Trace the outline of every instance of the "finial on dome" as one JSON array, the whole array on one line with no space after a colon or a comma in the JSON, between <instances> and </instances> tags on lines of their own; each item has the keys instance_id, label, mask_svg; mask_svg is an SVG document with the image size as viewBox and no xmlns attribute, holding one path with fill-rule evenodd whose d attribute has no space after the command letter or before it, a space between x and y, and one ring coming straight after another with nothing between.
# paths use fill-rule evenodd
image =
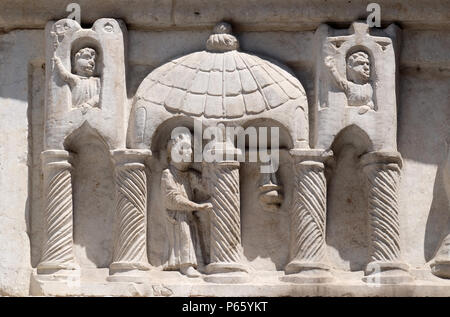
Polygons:
<instances>
[{"instance_id":1,"label":"finial on dome","mask_svg":"<svg viewBox=\"0 0 450 317\"><path fill-rule=\"evenodd\" d=\"M206 47L208 51L217 52L223 52L235 50L239 48L239 43L235 36L232 35L232 28L230 24L225 22L220 22L214 27L213 32L208 39L206 43Z\"/></svg>"}]
</instances>

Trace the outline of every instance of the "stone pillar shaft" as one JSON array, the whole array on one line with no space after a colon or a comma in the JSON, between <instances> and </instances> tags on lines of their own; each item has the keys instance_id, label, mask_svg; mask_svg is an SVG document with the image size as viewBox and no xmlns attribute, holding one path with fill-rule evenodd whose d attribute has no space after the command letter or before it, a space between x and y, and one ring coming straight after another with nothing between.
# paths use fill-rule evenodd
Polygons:
<instances>
[{"instance_id":1,"label":"stone pillar shaft","mask_svg":"<svg viewBox=\"0 0 450 317\"><path fill-rule=\"evenodd\" d=\"M308 161L304 161L297 164L295 168L295 182L294 205L291 211L291 221L293 238L291 240L291 250L292 260L302 262L320 263L325 257L326 203L326 181L324 173L324 164L320 162Z\"/></svg>"},{"instance_id":2,"label":"stone pillar shaft","mask_svg":"<svg viewBox=\"0 0 450 317\"><path fill-rule=\"evenodd\" d=\"M361 162L363 166L363 170L367 178L368 194L368 205L370 236L370 261L366 268L366 275L378 275L380 279L373 282L386 283L397 283L410 280L411 277L407 274L408 266L400 261L400 238L398 196L398 189L402 164L402 160L400 154L396 152L371 152L361 157ZM382 273L386 271L391 271L389 277L385 278ZM398 271L398 275L392 275L392 271ZM372 283L371 280L367 279L365 280Z\"/></svg>"},{"instance_id":3,"label":"stone pillar shaft","mask_svg":"<svg viewBox=\"0 0 450 317\"><path fill-rule=\"evenodd\" d=\"M324 171L325 167L324 162L328 156L323 155L323 151L311 150L294 150L290 152L294 159L295 183L293 197L293 205L291 209L291 225L290 260L285 269L286 276L282 280L299 283L310 282L327 282L333 278L329 272L329 267L326 263L326 244L325 240L326 232L326 192L327 186Z\"/></svg>"},{"instance_id":4,"label":"stone pillar shaft","mask_svg":"<svg viewBox=\"0 0 450 317\"><path fill-rule=\"evenodd\" d=\"M72 191L71 173L72 167L69 161L70 157L69 151L61 150L48 150L41 153L44 174L45 226L46 238L40 263L37 269L39 273L49 273L59 270L72 270L77 268L74 257L73 246L73 214Z\"/></svg>"},{"instance_id":5,"label":"stone pillar shaft","mask_svg":"<svg viewBox=\"0 0 450 317\"><path fill-rule=\"evenodd\" d=\"M370 235L371 240L370 249L370 253L371 261L376 261L385 262L398 260L400 253L400 242L397 194L397 189L400 173L399 165L394 163L389 164L371 164L365 168L369 186L369 198L368 203L369 207Z\"/></svg>"},{"instance_id":6,"label":"stone pillar shaft","mask_svg":"<svg viewBox=\"0 0 450 317\"><path fill-rule=\"evenodd\" d=\"M117 150L112 152L113 160L115 164L116 193L115 204L115 239L113 257L113 262L110 266L110 274L127 271L136 270L148 270L150 266L148 263L147 252L147 178L145 168L145 160L152 155L150 150Z\"/></svg>"},{"instance_id":7,"label":"stone pillar shaft","mask_svg":"<svg viewBox=\"0 0 450 317\"><path fill-rule=\"evenodd\" d=\"M210 254L212 263L238 263L240 259L241 238L240 221L240 202L239 179L239 163L234 161L226 162L217 163L210 167L210 179L212 184L211 197L211 202L213 206L213 211L211 219L211 247Z\"/></svg>"}]
</instances>

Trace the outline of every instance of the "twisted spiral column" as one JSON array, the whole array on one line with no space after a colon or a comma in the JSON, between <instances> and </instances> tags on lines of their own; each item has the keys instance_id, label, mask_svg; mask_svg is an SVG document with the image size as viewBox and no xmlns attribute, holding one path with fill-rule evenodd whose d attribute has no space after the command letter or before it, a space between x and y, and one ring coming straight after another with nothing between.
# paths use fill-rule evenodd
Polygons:
<instances>
[{"instance_id":1,"label":"twisted spiral column","mask_svg":"<svg viewBox=\"0 0 450 317\"><path fill-rule=\"evenodd\" d=\"M317 150L294 150L290 152L295 162L295 186L293 196L293 204L290 215L291 219L291 232L290 253L291 261L286 265L285 270L286 275L282 280L297 282L326 282L330 281L332 277L329 271L329 267L326 263L326 245L325 241L326 231L326 190L327 186L324 171L325 167L324 162L328 156Z\"/></svg>"},{"instance_id":2,"label":"twisted spiral column","mask_svg":"<svg viewBox=\"0 0 450 317\"><path fill-rule=\"evenodd\" d=\"M110 266L110 274L135 270L142 271L148 270L150 267L147 256L147 178L145 168L145 161L152 153L148 150L117 150L112 152L113 160L115 164L116 193L115 204L115 239L113 257L113 262Z\"/></svg>"},{"instance_id":3,"label":"twisted spiral column","mask_svg":"<svg viewBox=\"0 0 450 317\"><path fill-rule=\"evenodd\" d=\"M398 196L398 187L402 162L400 154L396 152L392 153L388 152L372 152L364 155L361 159L363 170L367 177L368 195L368 208L370 227L370 262L366 268L366 275L377 274L383 279L382 273L388 271L396 270L400 275L394 279L392 273L390 273L389 282L397 283L411 279L407 273L409 267L400 261L400 234L399 219ZM381 279L379 282L384 283Z\"/></svg>"},{"instance_id":4,"label":"twisted spiral column","mask_svg":"<svg viewBox=\"0 0 450 317\"><path fill-rule=\"evenodd\" d=\"M69 161L70 157L69 152L62 150L48 150L41 153L41 158L43 166L44 180L45 214L45 226L46 238L40 263L36 269L39 274L51 273L58 270L73 270L78 268L75 262L73 250L73 213L72 192L71 173L72 167Z\"/></svg>"},{"instance_id":5,"label":"twisted spiral column","mask_svg":"<svg viewBox=\"0 0 450 317\"><path fill-rule=\"evenodd\" d=\"M215 164L214 168L210 168L210 181L214 184L211 194L211 200L214 210L212 219L211 234L211 262L218 263L237 263L240 259L241 234L240 229L240 208L239 185L239 162L223 162Z\"/></svg>"},{"instance_id":6,"label":"twisted spiral column","mask_svg":"<svg viewBox=\"0 0 450 317\"><path fill-rule=\"evenodd\" d=\"M324 167L323 163L311 161L304 161L296 165L295 179L296 185L296 190L294 194L294 204L291 217L294 238L292 239L291 252L297 260L308 262L319 262L325 258L325 220L326 215L325 211L326 201L326 182L324 174Z\"/></svg>"},{"instance_id":7,"label":"twisted spiral column","mask_svg":"<svg viewBox=\"0 0 450 317\"><path fill-rule=\"evenodd\" d=\"M437 277L450 279L450 234L448 234L443 240L431 264L431 272ZM450 149L449 147L446 161L443 167L443 175L444 187L446 191L448 199L450 199Z\"/></svg>"},{"instance_id":8,"label":"twisted spiral column","mask_svg":"<svg viewBox=\"0 0 450 317\"><path fill-rule=\"evenodd\" d=\"M242 254L241 235L240 212L240 186L239 171L240 163L235 159L242 154L240 150L235 147L232 137L226 133L224 124L219 124L218 128L222 130L222 134L216 134L215 142L208 151L203 163L204 172L208 181L208 189L210 196L210 201L213 207L210 217L210 262L206 268L208 275L203 279L208 282L219 283L241 283L249 280L247 267L241 263Z\"/></svg>"},{"instance_id":9,"label":"twisted spiral column","mask_svg":"<svg viewBox=\"0 0 450 317\"><path fill-rule=\"evenodd\" d=\"M211 262L207 267L207 272L210 274L236 272L247 272L247 268L244 265L240 264L242 252L241 239L240 212L239 166L239 162L235 161L210 162L207 170L210 184L210 200L213 206L213 211L211 215L211 228L210 257Z\"/></svg>"}]
</instances>

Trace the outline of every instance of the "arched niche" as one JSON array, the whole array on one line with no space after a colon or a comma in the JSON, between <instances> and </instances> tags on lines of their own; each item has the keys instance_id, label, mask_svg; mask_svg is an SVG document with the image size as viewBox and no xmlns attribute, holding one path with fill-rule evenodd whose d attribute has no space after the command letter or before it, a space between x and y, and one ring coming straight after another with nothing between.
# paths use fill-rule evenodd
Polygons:
<instances>
[{"instance_id":1,"label":"arched niche","mask_svg":"<svg viewBox=\"0 0 450 317\"><path fill-rule=\"evenodd\" d=\"M358 125L350 125L338 133L333 142L331 148L335 156L331 169L327 172L329 177L328 190L327 235L327 243L329 247L329 253L330 261L337 269L351 271L362 270L367 263L369 239L368 233L367 196L364 175L359 164L359 158L364 154L373 150L373 145L368 135Z\"/></svg>"},{"instance_id":2,"label":"arched niche","mask_svg":"<svg viewBox=\"0 0 450 317\"><path fill-rule=\"evenodd\" d=\"M355 148L355 152L358 157L365 153L373 151L373 144L370 138L366 132L362 128L355 124L352 124L341 130L335 137L331 146L331 149L335 155L339 155L340 152L348 146L351 146Z\"/></svg>"},{"instance_id":3,"label":"arched niche","mask_svg":"<svg viewBox=\"0 0 450 317\"><path fill-rule=\"evenodd\" d=\"M165 213L161 198L160 180L162 171L167 165L165 147L173 129L182 126L195 132L195 120L201 122L202 129L220 124L227 128L255 128L257 136L260 127L269 128L268 148L272 145L270 141L270 127L277 127L280 134L278 147L282 149L285 163L291 159L287 150L295 148L309 149L309 133L308 104L304 88L292 72L285 67L255 55L239 51L237 39L230 33L226 33L230 41L223 41L221 34L212 34L206 45L206 50L192 53L172 60L152 71L141 83L133 99L127 135L127 147L131 149L151 149L153 156L149 167L151 176L148 212L149 252L150 262L156 266L163 266L166 257ZM289 249L289 224L288 215L289 203L279 215L266 213L262 216L254 215L256 220L264 220L261 224L256 223L250 218L249 226L258 232L250 232L250 242L242 247L257 251L245 254L253 267L264 270L280 270L287 264ZM254 169L252 177L243 176L239 177L239 185L245 187L254 193L258 186L260 174L257 161ZM245 214L248 208L258 212L259 205L252 203L246 192L241 195L240 213ZM291 168L289 164L284 164L284 173L287 179ZM202 171L202 162L194 162L192 168ZM272 230L270 234L265 234L265 228L269 226ZM202 143L202 150L209 141L205 138ZM246 168L242 161L240 173ZM237 136L233 143L237 147ZM252 242L257 243L256 247L252 246Z\"/></svg>"},{"instance_id":4,"label":"arched niche","mask_svg":"<svg viewBox=\"0 0 450 317\"><path fill-rule=\"evenodd\" d=\"M191 133L194 138L192 142L201 142L195 136L194 130L196 123L200 128L200 138L205 127L201 121L185 115L177 115L161 121L159 125L153 130L151 144L152 158L149 162L150 177L148 183L148 204L147 208L148 218L152 220L147 222L148 235L147 239L148 255L150 263L155 266L163 266L167 260L168 256L167 251L168 251L166 227L167 215L163 205L163 201L161 198L161 181L162 171L168 167L168 161L167 144L171 137L173 131L178 128L187 128ZM202 162L193 162L191 168L201 172L202 166ZM198 263L201 267L204 263L199 256Z\"/></svg>"},{"instance_id":5,"label":"arched niche","mask_svg":"<svg viewBox=\"0 0 450 317\"><path fill-rule=\"evenodd\" d=\"M111 261L113 248L113 219L115 186L114 181L114 167L112 163L108 144L98 131L85 122L66 137L64 144L66 150L73 153L72 165L73 223L74 255L81 268L103 268L108 267Z\"/></svg>"}]
</instances>

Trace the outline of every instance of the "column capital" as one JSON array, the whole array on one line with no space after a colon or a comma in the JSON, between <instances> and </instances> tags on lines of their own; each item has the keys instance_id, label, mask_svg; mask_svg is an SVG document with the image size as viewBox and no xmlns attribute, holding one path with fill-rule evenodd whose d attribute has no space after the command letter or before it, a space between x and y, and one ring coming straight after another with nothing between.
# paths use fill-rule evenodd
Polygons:
<instances>
[{"instance_id":1,"label":"column capital","mask_svg":"<svg viewBox=\"0 0 450 317\"><path fill-rule=\"evenodd\" d=\"M318 163L322 163L324 164L328 162L333 159L333 151L329 150L317 149L297 149L295 148L289 151L289 152L291 156L296 164L305 162L309 161Z\"/></svg>"},{"instance_id":2,"label":"column capital","mask_svg":"<svg viewBox=\"0 0 450 317\"><path fill-rule=\"evenodd\" d=\"M223 161L203 162L203 164L208 164L219 168L222 167L234 167L239 168L240 166L240 162L236 160L225 160Z\"/></svg>"},{"instance_id":3,"label":"column capital","mask_svg":"<svg viewBox=\"0 0 450 317\"><path fill-rule=\"evenodd\" d=\"M41 152L41 161L43 166L52 167L68 168L72 168L71 162L73 158L73 154L68 151L64 150L48 150Z\"/></svg>"},{"instance_id":4,"label":"column capital","mask_svg":"<svg viewBox=\"0 0 450 317\"><path fill-rule=\"evenodd\" d=\"M125 164L130 163L138 163L145 164L145 163L148 159L152 157L152 151L148 149L116 149L118 150L114 150L110 151L113 162L117 165Z\"/></svg>"},{"instance_id":5,"label":"column capital","mask_svg":"<svg viewBox=\"0 0 450 317\"><path fill-rule=\"evenodd\" d=\"M203 156L204 163L217 164L223 164L227 165L237 163L239 167L239 163L236 159L243 154L240 149L235 147L233 143L229 140L224 141L218 141L214 142L210 148L206 151L207 161Z\"/></svg>"},{"instance_id":6,"label":"column capital","mask_svg":"<svg viewBox=\"0 0 450 317\"><path fill-rule=\"evenodd\" d=\"M373 164L397 164L399 168L402 168L402 158L400 153L399 152L377 151L373 151L375 152L370 152L365 154L361 156L360 164L364 167L366 167Z\"/></svg>"}]
</instances>

